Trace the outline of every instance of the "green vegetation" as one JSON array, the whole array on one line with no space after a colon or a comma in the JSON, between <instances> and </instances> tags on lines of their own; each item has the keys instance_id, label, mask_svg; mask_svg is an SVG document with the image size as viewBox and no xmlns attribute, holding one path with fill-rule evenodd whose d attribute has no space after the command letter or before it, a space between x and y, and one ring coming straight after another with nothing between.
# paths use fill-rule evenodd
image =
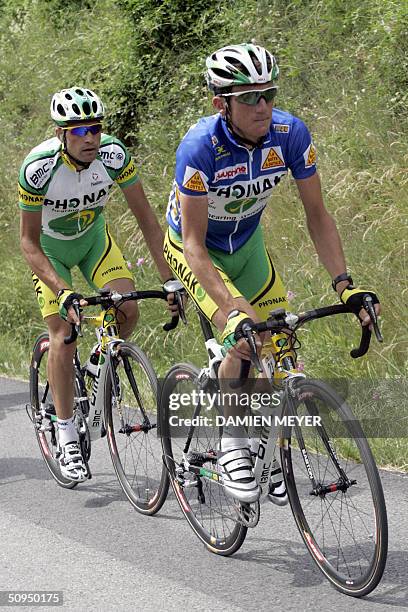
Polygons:
<instances>
[{"instance_id":1,"label":"green vegetation","mask_svg":"<svg viewBox=\"0 0 408 612\"><path fill-rule=\"evenodd\" d=\"M408 4L402 0L245 0L223 1L209 0L96 0L92 3L75 0L0 0L0 139L2 259L0 299L1 319L0 373L27 377L32 340L43 326L31 286L30 273L18 250L18 217L16 203L16 178L21 162L31 148L53 133L48 110L52 92L76 83L88 85L99 93L108 107L108 130L125 140L137 160L146 191L164 226L164 213L172 180L175 150L184 132L200 115L212 113L202 76L205 55L221 45L252 39L276 52L281 70L278 106L299 116L309 125L318 150L320 171L327 206L337 221L352 274L359 284L376 288L383 304L383 346L374 342L369 356L357 362L350 359L349 350L359 337L357 325L349 329L345 321L316 322L302 337L301 357L308 371L319 376L365 377L373 381L405 376L408 364L407 269L407 216ZM292 178L285 180L274 193L264 221L267 242L288 289L295 293L294 311L334 301L327 274L316 259ZM161 375L175 359L203 360L199 330L191 310L189 326L165 337L160 326L166 317L160 304L152 308L141 305L142 323L133 337L145 348ZM107 217L114 223L116 238L133 264L143 256L147 261L142 267L134 267L138 287L158 286L158 278L133 219L117 189L112 198ZM407 443L396 444L394 454L376 441L376 452L387 464L406 465Z\"/></svg>"}]
</instances>

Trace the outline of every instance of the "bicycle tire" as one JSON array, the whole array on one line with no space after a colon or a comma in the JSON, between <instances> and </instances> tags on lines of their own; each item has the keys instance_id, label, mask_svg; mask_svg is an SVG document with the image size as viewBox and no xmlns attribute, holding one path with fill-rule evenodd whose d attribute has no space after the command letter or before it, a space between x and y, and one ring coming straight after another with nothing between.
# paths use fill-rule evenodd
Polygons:
<instances>
[{"instance_id":1,"label":"bicycle tire","mask_svg":"<svg viewBox=\"0 0 408 612\"><path fill-rule=\"evenodd\" d=\"M159 406L160 420L160 432L162 440L164 458L170 477L171 484L180 507L190 526L209 551L222 556L232 555L241 547L246 537L247 527L233 519L235 513L231 508L231 500L217 481L197 477L201 482L201 486L189 486L187 481L183 483L177 471L182 462L183 451L186 441L186 437L177 437L175 428L169 427L169 419L171 415L170 396L176 392L181 393L197 389L199 371L193 364L181 363L173 366L166 375L162 387ZM192 440L189 450L193 452L213 454L219 439L219 430L215 427L212 433L209 427L202 428L198 426L190 430ZM214 470L214 460L201 463L202 470ZM191 416L192 406L186 408L186 418ZM193 409L193 415L199 416L200 408ZM212 415L207 413L208 418Z\"/></svg>"},{"instance_id":2,"label":"bicycle tire","mask_svg":"<svg viewBox=\"0 0 408 612\"><path fill-rule=\"evenodd\" d=\"M53 408L55 413L51 392L48 384L46 372L46 362L49 346L49 336L47 332L43 332L36 340L34 345L30 367L30 397L32 421L34 425L36 437L45 463L51 475L58 485L67 489L71 489L77 486L78 482L66 478L61 474L59 462L57 458L57 439L58 433L53 421L49 420L49 425L44 424L49 430L43 430L43 417L41 413L41 404L48 406L50 414Z\"/></svg>"},{"instance_id":3,"label":"bicycle tire","mask_svg":"<svg viewBox=\"0 0 408 612\"><path fill-rule=\"evenodd\" d=\"M283 413L301 416L321 416L321 426L309 427L297 425L291 429L292 436L281 448L281 458L290 504L297 527L308 550L316 564L333 586L346 595L361 597L370 593L378 584L385 568L388 543L387 512L380 477L371 451L360 424L345 401L325 383L305 379L297 381L295 388L295 398L288 399ZM336 465L336 461L351 484L344 490L344 479ZM314 488L309 467L318 483L318 489ZM328 518L328 531L324 531L323 523ZM320 455L326 456L320 465ZM340 523L337 529L336 520Z\"/></svg>"},{"instance_id":4,"label":"bicycle tire","mask_svg":"<svg viewBox=\"0 0 408 612\"><path fill-rule=\"evenodd\" d=\"M157 434L157 404L158 386L156 374L148 358L139 347L131 343L124 342L119 345L120 360L113 358L111 364L120 386L120 403L115 403L115 391L109 367L105 379L105 423L109 448L114 468L121 487L129 501L136 510L145 515L152 515L158 512L165 502L169 487L169 478L162 460L161 444Z\"/></svg>"}]
</instances>

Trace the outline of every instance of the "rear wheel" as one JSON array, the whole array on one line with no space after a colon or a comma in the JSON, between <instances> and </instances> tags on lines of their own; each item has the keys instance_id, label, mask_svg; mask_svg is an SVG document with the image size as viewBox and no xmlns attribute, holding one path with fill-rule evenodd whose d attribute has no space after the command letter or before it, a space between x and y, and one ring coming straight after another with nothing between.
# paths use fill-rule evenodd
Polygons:
<instances>
[{"instance_id":1,"label":"rear wheel","mask_svg":"<svg viewBox=\"0 0 408 612\"><path fill-rule=\"evenodd\" d=\"M187 520L196 534L211 552L226 556L235 553L244 542L248 528L238 520L238 515L251 514L252 507L239 504L226 494L217 469L217 450L222 432L216 425L217 410L208 410L193 401L175 411L174 401L183 394L185 398L200 390L198 380L199 369L189 364L176 364L168 373L164 381L160 401L160 429L165 460L176 497ZM195 419L195 425L182 425L182 419Z\"/></svg>"},{"instance_id":2,"label":"rear wheel","mask_svg":"<svg viewBox=\"0 0 408 612\"><path fill-rule=\"evenodd\" d=\"M141 513L151 515L159 511L167 496L169 485L168 475L162 460L161 444L157 432L157 378L148 358L136 345L124 342L118 345L118 357L112 357L113 378L108 367L105 384L105 423L107 430L107 438L113 464L120 484L130 503Z\"/></svg>"},{"instance_id":3,"label":"rear wheel","mask_svg":"<svg viewBox=\"0 0 408 612\"><path fill-rule=\"evenodd\" d=\"M377 586L382 576L386 562L388 535L386 508L382 487L377 468L367 441L359 423L346 403L333 389L318 381L301 380L297 382L294 394L286 405L286 415L294 415L298 417L314 417L315 426L307 426L306 421L292 428L291 435L281 449L281 456L291 508L299 531L313 559L331 583L343 593L357 597L367 595Z\"/></svg>"},{"instance_id":4,"label":"rear wheel","mask_svg":"<svg viewBox=\"0 0 408 612\"><path fill-rule=\"evenodd\" d=\"M53 478L61 487L70 489L75 487L78 483L62 476L58 459L58 433L55 408L47 376L47 364L49 345L49 337L47 333L43 333L37 339L34 346L30 369L30 392L31 414L37 439L45 462Z\"/></svg>"}]
</instances>

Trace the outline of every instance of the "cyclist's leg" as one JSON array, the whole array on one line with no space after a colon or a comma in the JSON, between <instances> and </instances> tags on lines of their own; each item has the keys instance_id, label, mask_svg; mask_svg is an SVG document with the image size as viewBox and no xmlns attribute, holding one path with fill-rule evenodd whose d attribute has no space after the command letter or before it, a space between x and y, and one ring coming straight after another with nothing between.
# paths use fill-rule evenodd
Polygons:
<instances>
[{"instance_id":1,"label":"cyclist's leg","mask_svg":"<svg viewBox=\"0 0 408 612\"><path fill-rule=\"evenodd\" d=\"M64 337L70 334L70 325L61 319L58 313L58 307L55 294L37 277L33 273L33 281L37 297L43 317L48 327L49 339L49 346L47 366L47 376L51 390L57 417L58 438L61 453L59 457L61 472L66 478L79 481L84 480L88 475L80 451L78 440L78 435L73 418L74 394L74 376L73 359L76 347L75 343L68 345L64 344ZM71 286L71 278L68 270L58 264L58 272L67 282L67 286ZM56 267L54 261L50 262Z\"/></svg>"},{"instance_id":2,"label":"cyclist's leg","mask_svg":"<svg viewBox=\"0 0 408 612\"><path fill-rule=\"evenodd\" d=\"M250 241L245 265L240 269L238 277L233 279L237 287L247 298L260 320L266 320L270 311L276 308L288 308L288 303L286 297L286 290L269 254L264 243L260 225ZM281 467L276 457L274 458L269 486L269 500L277 505L282 506L289 503ZM264 355L270 352L269 334L263 338L262 354ZM258 449L258 439L251 439L251 450L256 453Z\"/></svg>"},{"instance_id":3,"label":"cyclist's leg","mask_svg":"<svg viewBox=\"0 0 408 612\"><path fill-rule=\"evenodd\" d=\"M228 425L223 428L223 432L219 454L218 463L222 471L224 485L232 496L243 502L251 503L258 499L260 491L253 475L248 436L244 426ZM221 330L225 327L226 317L219 311L218 307L199 284L195 276L189 267L184 255L182 243L173 232L168 231L165 237L164 248L164 255L175 274L181 281L199 309L213 323ZM231 390L228 383L228 378L238 378L240 370L241 360L230 351L220 365L219 374L219 382L221 390L225 397L235 397L237 391L231 396ZM222 265L214 258L213 263L235 300L238 308L249 309L246 301L225 272ZM222 409L225 417L243 416L243 409L232 402L227 404L223 402Z\"/></svg>"},{"instance_id":4,"label":"cyclist's leg","mask_svg":"<svg viewBox=\"0 0 408 612\"><path fill-rule=\"evenodd\" d=\"M121 293L127 292L135 290L132 274L128 269L122 253L112 237L108 227L105 223L99 223L91 248L81 262L79 262L79 267L90 286L95 289L99 289L103 288L114 289ZM118 315L118 321L120 325L120 331L121 337L125 339L129 337L133 330L138 320L138 309L136 301L127 301L120 308Z\"/></svg>"},{"instance_id":5,"label":"cyclist's leg","mask_svg":"<svg viewBox=\"0 0 408 612\"><path fill-rule=\"evenodd\" d=\"M59 317L57 300L55 295L36 275L32 274L33 283L42 316L48 327L50 343L47 370L47 374L54 400L57 417L65 420L72 417L73 411L73 395L74 383L73 358L76 347L75 343L68 345L64 345L64 338L70 334L70 325ZM71 286L71 278L69 270L60 263L56 265L55 261L51 261L52 265L56 268L58 273L67 282L67 287Z\"/></svg>"},{"instance_id":6,"label":"cyclist's leg","mask_svg":"<svg viewBox=\"0 0 408 612\"><path fill-rule=\"evenodd\" d=\"M245 263L239 272L238 278L232 277L233 282L250 303L260 320L265 321L268 316L270 311L276 308L288 308L288 304L286 296L286 290L280 276L273 263L272 259L265 246L261 226L258 226L256 231L248 242L247 252L245 259Z\"/></svg>"}]
</instances>

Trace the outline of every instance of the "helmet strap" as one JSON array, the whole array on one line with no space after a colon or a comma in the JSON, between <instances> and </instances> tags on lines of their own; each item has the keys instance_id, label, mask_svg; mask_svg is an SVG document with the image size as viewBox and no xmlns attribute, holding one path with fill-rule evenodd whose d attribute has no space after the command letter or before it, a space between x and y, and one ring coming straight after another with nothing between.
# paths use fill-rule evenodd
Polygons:
<instances>
[{"instance_id":1,"label":"helmet strap","mask_svg":"<svg viewBox=\"0 0 408 612\"><path fill-rule=\"evenodd\" d=\"M240 128L238 128L232 123L230 108L229 104L229 100L227 97L226 102L226 110L225 119L228 130L230 131L237 143L246 146L251 146L252 148L261 147L264 141L265 136L260 137L256 142L250 140L246 138L236 130Z\"/></svg>"},{"instance_id":2,"label":"helmet strap","mask_svg":"<svg viewBox=\"0 0 408 612\"><path fill-rule=\"evenodd\" d=\"M81 171L83 169L88 169L91 164L91 162L84 162L76 158L72 155L69 152L67 146L66 132L64 129L63 136L63 151L66 156L77 165L81 167Z\"/></svg>"}]
</instances>

